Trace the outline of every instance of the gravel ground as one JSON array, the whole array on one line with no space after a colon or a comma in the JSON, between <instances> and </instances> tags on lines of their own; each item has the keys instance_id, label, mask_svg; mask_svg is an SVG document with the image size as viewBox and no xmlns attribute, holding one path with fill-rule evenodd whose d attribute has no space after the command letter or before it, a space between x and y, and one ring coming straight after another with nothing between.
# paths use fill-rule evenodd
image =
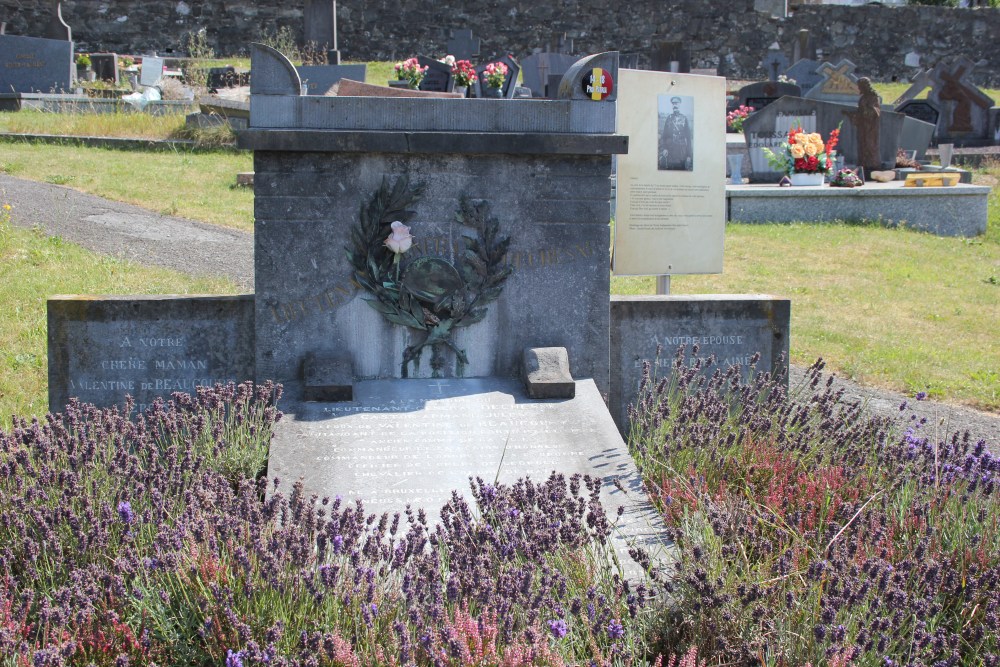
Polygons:
<instances>
[{"instance_id":1,"label":"gravel ground","mask_svg":"<svg viewBox=\"0 0 1000 667\"><path fill-rule=\"evenodd\" d=\"M15 208L14 224L42 227L48 234L59 236L94 251L124 257L138 262L163 266L192 274L229 276L246 290L253 290L253 238L251 234L175 217L164 216L134 206L114 202L65 187L24 180L0 174L0 192ZM955 431L969 430L974 440L983 439L995 449L1000 445L1000 415L934 401L916 401L899 393L867 387L851 381L837 378L837 387L843 387L846 399L866 403L869 409L879 414L907 418L912 414L927 418L930 426L942 437ZM804 381L805 368L793 366L790 370L790 386L793 390ZM898 406L908 400L908 408L901 413Z\"/></svg>"}]
</instances>

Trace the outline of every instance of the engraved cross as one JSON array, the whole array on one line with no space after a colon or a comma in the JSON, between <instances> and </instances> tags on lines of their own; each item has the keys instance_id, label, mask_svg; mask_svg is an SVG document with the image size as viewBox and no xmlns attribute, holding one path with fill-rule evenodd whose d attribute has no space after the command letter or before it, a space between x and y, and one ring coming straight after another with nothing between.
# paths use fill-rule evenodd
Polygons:
<instances>
[{"instance_id":1,"label":"engraved cross","mask_svg":"<svg viewBox=\"0 0 1000 667\"><path fill-rule=\"evenodd\" d=\"M428 386L432 388L436 388L438 391L438 395L443 395L443 388L449 386L447 382L444 382L439 380L434 383L430 383Z\"/></svg>"}]
</instances>

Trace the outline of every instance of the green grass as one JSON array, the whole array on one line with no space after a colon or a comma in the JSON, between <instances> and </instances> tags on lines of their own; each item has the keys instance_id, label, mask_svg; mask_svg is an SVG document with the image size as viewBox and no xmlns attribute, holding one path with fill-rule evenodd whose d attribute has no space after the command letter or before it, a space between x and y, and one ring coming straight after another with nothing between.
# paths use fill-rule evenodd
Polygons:
<instances>
[{"instance_id":1,"label":"green grass","mask_svg":"<svg viewBox=\"0 0 1000 667\"><path fill-rule=\"evenodd\" d=\"M46 298L55 294L150 294L239 293L237 286L226 279L196 279L163 269L141 267L119 259L92 253L56 237L47 237L43 233L13 227L6 220L6 211L0 208L0 303L4 304L4 315L0 320L0 429L10 428L10 416L43 415L47 410Z\"/></svg>"},{"instance_id":2,"label":"green grass","mask_svg":"<svg viewBox=\"0 0 1000 667\"><path fill-rule=\"evenodd\" d=\"M71 146L6 142L1 144L0 171L14 176L63 185L115 200L138 205L165 214L190 218L247 231L253 228L253 189L235 187L236 172L253 171L251 153L128 151Z\"/></svg>"},{"instance_id":3,"label":"green grass","mask_svg":"<svg viewBox=\"0 0 1000 667\"><path fill-rule=\"evenodd\" d=\"M910 87L911 83L901 82L873 82L873 87L882 98L884 103L892 103ZM1000 101L1000 89L980 88L984 93L993 98L994 102ZM926 98L926 91L919 97Z\"/></svg>"}]
</instances>

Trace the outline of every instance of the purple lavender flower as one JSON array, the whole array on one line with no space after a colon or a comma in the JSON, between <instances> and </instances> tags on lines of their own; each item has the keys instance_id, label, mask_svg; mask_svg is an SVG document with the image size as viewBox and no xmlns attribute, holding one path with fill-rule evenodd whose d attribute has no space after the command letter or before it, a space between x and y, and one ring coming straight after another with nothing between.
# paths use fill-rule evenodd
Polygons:
<instances>
[{"instance_id":1,"label":"purple lavender flower","mask_svg":"<svg viewBox=\"0 0 1000 667\"><path fill-rule=\"evenodd\" d=\"M225 667L243 667L242 656L242 652L233 652L232 650L228 650L226 660Z\"/></svg>"},{"instance_id":2,"label":"purple lavender flower","mask_svg":"<svg viewBox=\"0 0 1000 667\"><path fill-rule=\"evenodd\" d=\"M916 393L915 399L918 401L922 401L926 399L927 397L927 393L923 391L921 391Z\"/></svg>"},{"instance_id":3,"label":"purple lavender flower","mask_svg":"<svg viewBox=\"0 0 1000 667\"><path fill-rule=\"evenodd\" d=\"M554 619L548 621L549 629L553 636L559 639L565 637L568 632L568 628L564 619Z\"/></svg>"},{"instance_id":4,"label":"purple lavender flower","mask_svg":"<svg viewBox=\"0 0 1000 667\"><path fill-rule=\"evenodd\" d=\"M129 502L127 501L121 501L118 505L117 510L119 517L127 526L133 524L136 518Z\"/></svg>"},{"instance_id":5,"label":"purple lavender flower","mask_svg":"<svg viewBox=\"0 0 1000 667\"><path fill-rule=\"evenodd\" d=\"M616 619L612 619L607 626L607 633L610 639L615 640L619 639L624 636L625 631L621 622Z\"/></svg>"}]
</instances>

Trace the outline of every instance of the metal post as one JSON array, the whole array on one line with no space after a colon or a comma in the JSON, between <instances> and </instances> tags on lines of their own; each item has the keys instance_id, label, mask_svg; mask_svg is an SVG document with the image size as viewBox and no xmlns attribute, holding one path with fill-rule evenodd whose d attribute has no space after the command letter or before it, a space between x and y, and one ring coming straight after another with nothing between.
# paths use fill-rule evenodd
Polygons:
<instances>
[{"instance_id":1,"label":"metal post","mask_svg":"<svg viewBox=\"0 0 1000 667\"><path fill-rule=\"evenodd\" d=\"M670 289L671 275L664 275L662 276L657 276L656 291L656 295L670 295Z\"/></svg>"}]
</instances>

